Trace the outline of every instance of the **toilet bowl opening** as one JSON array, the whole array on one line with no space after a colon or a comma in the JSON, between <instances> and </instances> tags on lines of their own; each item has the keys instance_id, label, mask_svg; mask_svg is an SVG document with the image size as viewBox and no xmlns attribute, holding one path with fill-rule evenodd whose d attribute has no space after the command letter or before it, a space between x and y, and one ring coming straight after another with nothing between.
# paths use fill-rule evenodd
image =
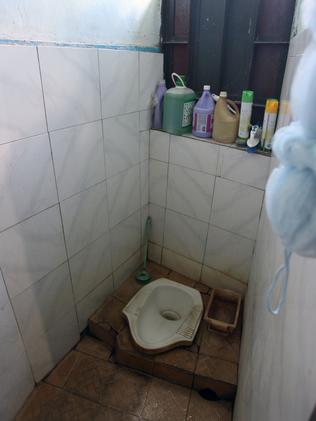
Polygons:
<instances>
[{"instance_id":1,"label":"toilet bowl opening","mask_svg":"<svg viewBox=\"0 0 316 421\"><path fill-rule=\"evenodd\" d=\"M176 312L172 310L164 310L160 313L163 318L169 321L177 321L181 319L181 316Z\"/></svg>"}]
</instances>

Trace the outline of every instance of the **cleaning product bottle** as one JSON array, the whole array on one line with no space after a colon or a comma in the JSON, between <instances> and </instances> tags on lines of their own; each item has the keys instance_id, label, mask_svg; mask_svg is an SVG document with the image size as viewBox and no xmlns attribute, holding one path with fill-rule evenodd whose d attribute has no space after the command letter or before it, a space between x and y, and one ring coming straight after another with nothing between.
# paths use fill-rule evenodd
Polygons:
<instances>
[{"instance_id":1,"label":"cleaning product bottle","mask_svg":"<svg viewBox=\"0 0 316 421\"><path fill-rule=\"evenodd\" d=\"M251 129L250 136L246 143L247 145L247 152L250 153L255 153L257 150L258 144L260 143L260 139L258 136L259 127L258 125L254 125Z\"/></svg>"},{"instance_id":2,"label":"cleaning product bottle","mask_svg":"<svg viewBox=\"0 0 316 421\"><path fill-rule=\"evenodd\" d=\"M206 84L203 88L203 93L194 108L193 113L193 128L192 132L195 136L203 138L210 138L212 134L213 124L213 120L215 105L214 99L210 93L210 86Z\"/></svg>"},{"instance_id":3,"label":"cleaning product bottle","mask_svg":"<svg viewBox=\"0 0 316 421\"><path fill-rule=\"evenodd\" d=\"M191 132L192 128L192 121L193 109L196 99L196 93L191 89L186 87L182 78L177 73L172 73L172 77L175 87L167 90L164 97L163 112L163 130L169 133L179 135ZM176 83L175 77L180 81Z\"/></svg>"},{"instance_id":4,"label":"cleaning product bottle","mask_svg":"<svg viewBox=\"0 0 316 421\"><path fill-rule=\"evenodd\" d=\"M162 129L163 104L164 96L167 89L166 88L166 84L165 80L161 80L157 86L153 99L153 104L154 108L153 117L152 128L155 129Z\"/></svg>"},{"instance_id":5,"label":"cleaning product bottle","mask_svg":"<svg viewBox=\"0 0 316 421\"><path fill-rule=\"evenodd\" d=\"M240 116L240 121L239 125L238 138L242 140L242 142L238 142L238 144L242 144L240 143L246 144L246 142L249 137L249 135L251 120L253 101L254 92L249 90L244 90L242 94L242 98Z\"/></svg>"},{"instance_id":6,"label":"cleaning product bottle","mask_svg":"<svg viewBox=\"0 0 316 421\"><path fill-rule=\"evenodd\" d=\"M279 101L275 99L268 99L266 102L265 112L262 132L261 143L265 150L271 151L272 147L272 139L275 129L279 104Z\"/></svg>"},{"instance_id":7,"label":"cleaning product bottle","mask_svg":"<svg viewBox=\"0 0 316 421\"><path fill-rule=\"evenodd\" d=\"M236 139L238 130L239 118L239 111L238 107L234 101L227 99L227 92L220 92L220 96L215 107L214 115L213 132L213 139L219 142L224 143L234 143ZM228 104L234 111L235 112L229 111Z\"/></svg>"}]
</instances>

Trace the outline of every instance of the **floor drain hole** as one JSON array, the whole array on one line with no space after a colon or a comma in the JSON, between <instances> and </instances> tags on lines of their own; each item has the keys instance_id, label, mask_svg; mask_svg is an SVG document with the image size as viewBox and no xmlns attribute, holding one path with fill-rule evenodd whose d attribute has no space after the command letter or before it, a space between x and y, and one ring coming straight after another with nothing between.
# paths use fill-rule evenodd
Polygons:
<instances>
[{"instance_id":1,"label":"floor drain hole","mask_svg":"<svg viewBox=\"0 0 316 421\"><path fill-rule=\"evenodd\" d=\"M179 314L171 310L166 310L161 312L161 316L167 320L172 321L176 321L181 319L179 318L181 318Z\"/></svg>"}]
</instances>

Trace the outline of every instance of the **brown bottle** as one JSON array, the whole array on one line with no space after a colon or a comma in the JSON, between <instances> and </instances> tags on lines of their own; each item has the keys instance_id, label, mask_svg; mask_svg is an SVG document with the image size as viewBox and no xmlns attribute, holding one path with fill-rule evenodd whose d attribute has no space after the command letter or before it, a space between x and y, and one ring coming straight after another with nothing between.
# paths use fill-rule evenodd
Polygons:
<instances>
[{"instance_id":1,"label":"brown bottle","mask_svg":"<svg viewBox=\"0 0 316 421\"><path fill-rule=\"evenodd\" d=\"M227 98L227 92L221 92L215 108L214 116L213 131L213 136L212 136L214 140L223 143L234 143L237 137L239 124L239 119L240 115L238 107L235 103ZM235 112L235 113L229 109L228 104Z\"/></svg>"}]
</instances>

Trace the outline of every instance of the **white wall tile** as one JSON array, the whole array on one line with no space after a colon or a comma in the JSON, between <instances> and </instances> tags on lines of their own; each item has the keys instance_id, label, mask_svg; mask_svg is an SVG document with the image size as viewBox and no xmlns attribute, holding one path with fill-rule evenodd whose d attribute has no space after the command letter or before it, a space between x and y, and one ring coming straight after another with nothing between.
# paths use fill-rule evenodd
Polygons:
<instances>
[{"instance_id":1,"label":"white wall tile","mask_svg":"<svg viewBox=\"0 0 316 421\"><path fill-rule=\"evenodd\" d=\"M149 204L143 206L140 211L141 215L140 214L141 222L141 249L140 249L142 257L142 261L143 261L143 257L146 249L146 238L147 238L149 242L150 237L151 227L149 227L149 237L147 234L147 229L146 225L147 223L147 219L149 216Z\"/></svg>"},{"instance_id":2,"label":"white wall tile","mask_svg":"<svg viewBox=\"0 0 316 421\"><path fill-rule=\"evenodd\" d=\"M140 169L138 164L128 170L113 177L108 180L109 208L110 226L112 227L127 217L140 208Z\"/></svg>"},{"instance_id":3,"label":"white wall tile","mask_svg":"<svg viewBox=\"0 0 316 421\"><path fill-rule=\"evenodd\" d=\"M140 131L148 130L151 128L152 124L152 119L153 111L151 108L147 110L140 111Z\"/></svg>"},{"instance_id":4,"label":"white wall tile","mask_svg":"<svg viewBox=\"0 0 316 421\"><path fill-rule=\"evenodd\" d=\"M203 265L201 277L201 281L208 286L212 288L220 288L229 289L239 293L245 295L248 286L244 283L225 274L207 266Z\"/></svg>"},{"instance_id":5,"label":"white wall tile","mask_svg":"<svg viewBox=\"0 0 316 421\"><path fill-rule=\"evenodd\" d=\"M0 231L23 220L42 210L43 210L57 203L57 194L49 144L48 135L44 134L27 139L3 145L0 146L0 212L1 216L0 221Z\"/></svg>"},{"instance_id":6,"label":"white wall tile","mask_svg":"<svg viewBox=\"0 0 316 421\"><path fill-rule=\"evenodd\" d=\"M121 265L116 270L114 273L114 288L115 290L128 278L139 268L143 260L143 258L141 255L140 250L137 250L130 258Z\"/></svg>"},{"instance_id":7,"label":"white wall tile","mask_svg":"<svg viewBox=\"0 0 316 421\"><path fill-rule=\"evenodd\" d=\"M36 338L42 333L47 331L54 326L53 324L72 309L74 305L68 264L64 263L27 289L13 298L12 303L18 322L22 336L30 341L33 338L36 342Z\"/></svg>"},{"instance_id":8,"label":"white wall tile","mask_svg":"<svg viewBox=\"0 0 316 421\"><path fill-rule=\"evenodd\" d=\"M170 163L176 164L199 171L205 172L213 175L217 175L217 169L219 150L220 146L205 142L178 136L171 136L170 151Z\"/></svg>"},{"instance_id":9,"label":"white wall tile","mask_svg":"<svg viewBox=\"0 0 316 421\"><path fill-rule=\"evenodd\" d=\"M34 384L33 378L19 331L16 322L11 305L8 298L1 273L0 274L0 368L1 376L0 399L0 420L13 420L17 411L27 397L32 391Z\"/></svg>"},{"instance_id":10,"label":"white wall tile","mask_svg":"<svg viewBox=\"0 0 316 421\"><path fill-rule=\"evenodd\" d=\"M175 165L170 165L169 168L167 197L167 207L170 209L207 222L209 221L211 209L211 205L215 180L214 176Z\"/></svg>"},{"instance_id":11,"label":"white wall tile","mask_svg":"<svg viewBox=\"0 0 316 421\"><path fill-rule=\"evenodd\" d=\"M162 162L150 159L149 164L149 201L157 205L164 207L166 206L167 183L168 173L168 167L167 163Z\"/></svg>"},{"instance_id":12,"label":"white wall tile","mask_svg":"<svg viewBox=\"0 0 316 421\"><path fill-rule=\"evenodd\" d=\"M140 162L140 146L139 119L138 113L133 113L127 115L119 116L103 120L104 136L106 163L107 176L110 177L135 165Z\"/></svg>"},{"instance_id":13,"label":"white wall tile","mask_svg":"<svg viewBox=\"0 0 316 421\"><path fill-rule=\"evenodd\" d=\"M111 231L112 253L113 269L116 269L137 251L140 247L140 211L138 211L132 215L128 218L114 227Z\"/></svg>"},{"instance_id":14,"label":"white wall tile","mask_svg":"<svg viewBox=\"0 0 316 421\"><path fill-rule=\"evenodd\" d=\"M100 77L101 85L101 93L102 117L105 118L139 110L139 88L138 84L139 68L138 52L128 51L106 50L99 50Z\"/></svg>"},{"instance_id":15,"label":"white wall tile","mask_svg":"<svg viewBox=\"0 0 316 421\"><path fill-rule=\"evenodd\" d=\"M92 48L73 48L47 47L39 47L39 54L43 85L45 103L49 130L57 129L98 120L101 116L100 103L100 92L97 50Z\"/></svg>"},{"instance_id":16,"label":"white wall tile","mask_svg":"<svg viewBox=\"0 0 316 421\"><path fill-rule=\"evenodd\" d=\"M152 96L154 93L157 85L159 81L163 79L163 54L157 53L153 53L139 52L140 62L140 110L144 110L150 108L152 105Z\"/></svg>"},{"instance_id":17,"label":"white wall tile","mask_svg":"<svg viewBox=\"0 0 316 421\"><path fill-rule=\"evenodd\" d=\"M148 258L152 261L156 263L161 264L162 252L162 247L158 245L151 242L149 242L148 247Z\"/></svg>"},{"instance_id":18,"label":"white wall tile","mask_svg":"<svg viewBox=\"0 0 316 421\"><path fill-rule=\"evenodd\" d=\"M168 249L164 248L162 254L162 264L167 267L180 273L190 278L198 281L200 279L201 269L202 265L185 257L179 255Z\"/></svg>"},{"instance_id":19,"label":"white wall tile","mask_svg":"<svg viewBox=\"0 0 316 421\"><path fill-rule=\"evenodd\" d=\"M263 200L264 192L258 189L228 180L219 178L216 179L216 180L211 219L211 224L251 239L256 239L257 229Z\"/></svg>"},{"instance_id":20,"label":"white wall tile","mask_svg":"<svg viewBox=\"0 0 316 421\"><path fill-rule=\"evenodd\" d=\"M103 281L92 291L85 297L76 305L79 323L79 331L84 330L88 323L89 318L105 300L107 296L113 292L113 279L111 275Z\"/></svg>"},{"instance_id":21,"label":"white wall tile","mask_svg":"<svg viewBox=\"0 0 316 421\"><path fill-rule=\"evenodd\" d=\"M149 158L149 130L145 130L147 131L142 131L140 134L140 161L148 160Z\"/></svg>"},{"instance_id":22,"label":"white wall tile","mask_svg":"<svg viewBox=\"0 0 316 421\"><path fill-rule=\"evenodd\" d=\"M210 267L214 268L244 282L248 282L249 273L252 257L254 245L254 241L241 237L237 235L210 225L209 230L204 263Z\"/></svg>"},{"instance_id":23,"label":"white wall tile","mask_svg":"<svg viewBox=\"0 0 316 421\"><path fill-rule=\"evenodd\" d=\"M101 122L99 121L56 131L50 133L54 163L60 200L65 199L105 179L105 169L102 131Z\"/></svg>"},{"instance_id":24,"label":"white wall tile","mask_svg":"<svg viewBox=\"0 0 316 421\"><path fill-rule=\"evenodd\" d=\"M27 288L66 260L66 253L63 238L59 207L55 206L40 213L0 234L0 264L9 293L12 298Z\"/></svg>"},{"instance_id":25,"label":"white wall tile","mask_svg":"<svg viewBox=\"0 0 316 421\"><path fill-rule=\"evenodd\" d=\"M69 261L72 279L73 288L76 302L80 301L82 299L107 277L111 274L112 270L111 262L110 241L109 233L107 233L92 243L70 259Z\"/></svg>"},{"instance_id":26,"label":"white wall tile","mask_svg":"<svg viewBox=\"0 0 316 421\"><path fill-rule=\"evenodd\" d=\"M182 255L198 262L202 262L205 247L208 224L192 218L167 210L166 215L165 229L164 242L164 246Z\"/></svg>"},{"instance_id":27,"label":"white wall tile","mask_svg":"<svg viewBox=\"0 0 316 421\"><path fill-rule=\"evenodd\" d=\"M269 157L245 153L245 151L241 151L231 148L221 147L220 152L220 159L219 163L220 173L222 177L230 179L245 184L262 189L264 189L269 173L270 163L270 159Z\"/></svg>"},{"instance_id":28,"label":"white wall tile","mask_svg":"<svg viewBox=\"0 0 316 421\"><path fill-rule=\"evenodd\" d=\"M170 161L169 160L169 153L170 139L170 135L167 133L159 131L154 130L150 130L150 158L166 162Z\"/></svg>"},{"instance_id":29,"label":"white wall tile","mask_svg":"<svg viewBox=\"0 0 316 421\"><path fill-rule=\"evenodd\" d=\"M149 207L149 215L151 216L152 220L152 225L150 233L150 240L156 244L162 245L163 243L164 222L165 220L165 208L152 204L150 204Z\"/></svg>"},{"instance_id":30,"label":"white wall tile","mask_svg":"<svg viewBox=\"0 0 316 421\"><path fill-rule=\"evenodd\" d=\"M140 173L141 181L140 179L141 185L141 206L144 206L148 204L149 200L149 160L145 160L147 161L143 161L140 165Z\"/></svg>"},{"instance_id":31,"label":"white wall tile","mask_svg":"<svg viewBox=\"0 0 316 421\"><path fill-rule=\"evenodd\" d=\"M107 231L108 227L107 206L106 183L102 182L60 203L65 233L66 244L69 256L72 256Z\"/></svg>"},{"instance_id":32,"label":"white wall tile","mask_svg":"<svg viewBox=\"0 0 316 421\"><path fill-rule=\"evenodd\" d=\"M62 358L80 339L79 335L78 322L74 307L73 309L54 323L51 329L37 336L36 340L25 338L24 341L35 379L38 383Z\"/></svg>"},{"instance_id":33,"label":"white wall tile","mask_svg":"<svg viewBox=\"0 0 316 421\"><path fill-rule=\"evenodd\" d=\"M1 94L0 99L0 143L8 142L26 137L37 135L46 131L46 124L39 69L36 47L12 46L14 45L6 46L2 45L0 48L0 90Z\"/></svg>"}]
</instances>

